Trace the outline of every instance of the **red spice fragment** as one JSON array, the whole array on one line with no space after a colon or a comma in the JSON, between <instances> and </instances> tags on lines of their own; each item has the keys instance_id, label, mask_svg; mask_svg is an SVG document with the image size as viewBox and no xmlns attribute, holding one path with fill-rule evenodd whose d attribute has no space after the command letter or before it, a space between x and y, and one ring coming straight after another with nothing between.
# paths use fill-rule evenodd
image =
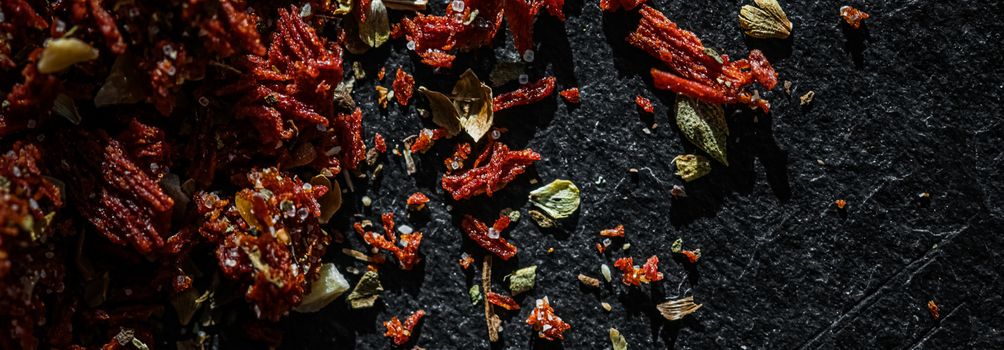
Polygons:
<instances>
[{"instance_id":1,"label":"red spice fragment","mask_svg":"<svg viewBox=\"0 0 1004 350\"><path fill-rule=\"evenodd\" d=\"M540 101L553 94L555 87L556 77L549 76L530 84L527 84L513 91L501 94L493 98L493 108L495 112L518 106L530 104Z\"/></svg>"},{"instance_id":2,"label":"red spice fragment","mask_svg":"<svg viewBox=\"0 0 1004 350\"><path fill-rule=\"evenodd\" d=\"M700 250L690 251L692 250L682 250L680 253L684 255L687 259L689 263L694 264L697 262L700 257Z\"/></svg>"},{"instance_id":3,"label":"red spice fragment","mask_svg":"<svg viewBox=\"0 0 1004 350\"><path fill-rule=\"evenodd\" d=\"M471 152L471 144L467 143L460 143L456 145L453 156L444 159L444 165L447 174L450 174L461 169Z\"/></svg>"},{"instance_id":4,"label":"red spice fragment","mask_svg":"<svg viewBox=\"0 0 1004 350\"><path fill-rule=\"evenodd\" d=\"M426 205L430 200L424 193L420 192L416 192L407 198L407 206L410 211L421 211L425 209Z\"/></svg>"},{"instance_id":5,"label":"red spice fragment","mask_svg":"<svg viewBox=\"0 0 1004 350\"><path fill-rule=\"evenodd\" d=\"M665 63L671 69L672 73L653 68L651 72L655 86L660 89L666 89L710 103L719 104L742 103L769 112L769 103L745 88L755 81L768 90L775 88L777 81L776 74L760 50L751 50L748 58L730 62L728 55L718 55L706 49L694 33L681 29L660 12L644 4L641 9L642 18L636 31L628 36L627 41Z\"/></svg>"},{"instance_id":6,"label":"red spice fragment","mask_svg":"<svg viewBox=\"0 0 1004 350\"><path fill-rule=\"evenodd\" d=\"M930 313L932 318L935 320L939 320L941 315L940 314L940 309L934 300L929 300L927 304L927 307Z\"/></svg>"},{"instance_id":7,"label":"red spice fragment","mask_svg":"<svg viewBox=\"0 0 1004 350\"><path fill-rule=\"evenodd\" d=\"M621 9L628 11L632 10L639 6L648 0L600 0L599 6L603 11L610 12L615 12Z\"/></svg>"},{"instance_id":8,"label":"red spice fragment","mask_svg":"<svg viewBox=\"0 0 1004 350\"><path fill-rule=\"evenodd\" d=\"M384 79L386 72L386 67L381 67L377 75L378 81L382 81Z\"/></svg>"},{"instance_id":9,"label":"red spice fragment","mask_svg":"<svg viewBox=\"0 0 1004 350\"><path fill-rule=\"evenodd\" d=\"M414 89L414 78L408 73L404 72L402 68L398 68L395 79L392 84L395 98L400 106L405 106L412 97Z\"/></svg>"},{"instance_id":10,"label":"red spice fragment","mask_svg":"<svg viewBox=\"0 0 1004 350\"><path fill-rule=\"evenodd\" d=\"M418 255L418 251L423 235L421 232L417 231L410 233L402 233L399 241L394 231L395 229L394 217L392 213L384 213L381 218L383 223L384 235L369 231L358 222L353 225L355 231L362 236L365 242L374 247L385 250L393 254L397 258L400 268L407 271L412 270L421 259Z\"/></svg>"},{"instance_id":11,"label":"red spice fragment","mask_svg":"<svg viewBox=\"0 0 1004 350\"><path fill-rule=\"evenodd\" d=\"M491 303L495 305L511 311L520 309L519 303L515 301L512 297L490 291L486 292L486 299Z\"/></svg>"},{"instance_id":12,"label":"red spice fragment","mask_svg":"<svg viewBox=\"0 0 1004 350\"><path fill-rule=\"evenodd\" d=\"M635 99L636 105L644 112L648 114L654 114L654 106L650 100L638 94Z\"/></svg>"},{"instance_id":13,"label":"red spice fragment","mask_svg":"<svg viewBox=\"0 0 1004 350\"><path fill-rule=\"evenodd\" d=\"M408 317L403 324L395 315L390 320L383 323L387 330L385 336L392 339L393 344L397 346L404 346L410 339L414 329L425 314L425 311L420 309Z\"/></svg>"},{"instance_id":14,"label":"red spice fragment","mask_svg":"<svg viewBox=\"0 0 1004 350\"><path fill-rule=\"evenodd\" d=\"M641 268L633 264L633 258L629 257L621 258L614 262L614 266L623 272L622 281L625 285L630 285L639 286L643 283L648 283L658 281L663 279L663 274L658 271L658 257L653 255L645 263Z\"/></svg>"},{"instance_id":15,"label":"red spice fragment","mask_svg":"<svg viewBox=\"0 0 1004 350\"><path fill-rule=\"evenodd\" d=\"M0 157L0 191L0 283L8 274L13 266L9 256L16 255L18 250L27 249L42 243L53 230L44 226L36 227L34 226L45 222L45 216L63 206L61 190L52 181L42 175L40 164L42 152L33 144L16 141L12 148ZM4 292L0 286L0 296Z\"/></svg>"},{"instance_id":16,"label":"red spice fragment","mask_svg":"<svg viewBox=\"0 0 1004 350\"><path fill-rule=\"evenodd\" d=\"M560 91L559 94L565 101L571 104L580 104L580 98L579 89L575 87Z\"/></svg>"},{"instance_id":17,"label":"red spice fragment","mask_svg":"<svg viewBox=\"0 0 1004 350\"><path fill-rule=\"evenodd\" d=\"M32 8L30 4L25 0L10 0L0 2L0 12L4 13L5 17L5 21L0 21L0 33L5 33L4 37L0 37L0 70L7 70L15 68L17 65L14 61L12 56L12 47L22 48L27 47L20 41L27 41L29 33L34 30L45 30L48 26L48 22Z\"/></svg>"},{"instance_id":18,"label":"red spice fragment","mask_svg":"<svg viewBox=\"0 0 1004 350\"><path fill-rule=\"evenodd\" d=\"M855 29L859 29L861 25L864 20L869 18L871 16L867 13L859 10L853 7L849 6L842 6L840 9L840 15L844 20L848 24Z\"/></svg>"},{"instance_id":19,"label":"red spice fragment","mask_svg":"<svg viewBox=\"0 0 1004 350\"><path fill-rule=\"evenodd\" d=\"M555 314L553 309L550 305L547 296L542 299L537 299L535 307L531 312L526 322L537 332L539 337L552 341L557 340L563 340L563 332L571 328L571 326L563 321Z\"/></svg>"},{"instance_id":20,"label":"red spice fragment","mask_svg":"<svg viewBox=\"0 0 1004 350\"><path fill-rule=\"evenodd\" d=\"M374 148L377 152L381 153L385 153L387 152L387 148L385 140L383 136L379 133L375 133L374 138Z\"/></svg>"},{"instance_id":21,"label":"red spice fragment","mask_svg":"<svg viewBox=\"0 0 1004 350\"><path fill-rule=\"evenodd\" d=\"M474 262L474 258L469 255L470 254L464 253L460 259L458 261L459 265L465 270L469 268Z\"/></svg>"},{"instance_id":22,"label":"red spice fragment","mask_svg":"<svg viewBox=\"0 0 1004 350\"><path fill-rule=\"evenodd\" d=\"M39 48L34 50L29 56L28 62L22 71L23 83L15 84L5 98L8 105L0 109L0 137L12 134L16 132L35 127L39 122L40 117L47 116L52 108L55 99L60 90L60 81L53 75L38 73L37 64L43 50Z\"/></svg>"},{"instance_id":23,"label":"red spice fragment","mask_svg":"<svg viewBox=\"0 0 1004 350\"><path fill-rule=\"evenodd\" d=\"M599 234L604 237L624 237L625 233L623 225L619 225L614 228L601 230Z\"/></svg>"},{"instance_id":24,"label":"red spice fragment","mask_svg":"<svg viewBox=\"0 0 1004 350\"><path fill-rule=\"evenodd\" d=\"M595 247L599 254L604 254L606 250L606 246L598 242L596 244L595 242Z\"/></svg>"},{"instance_id":25,"label":"red spice fragment","mask_svg":"<svg viewBox=\"0 0 1004 350\"><path fill-rule=\"evenodd\" d=\"M440 128L435 130L427 129L423 129L419 134L417 138L412 145L410 149L412 153L424 153L430 149L431 149L435 141L448 136L450 134L446 129Z\"/></svg>"},{"instance_id":26,"label":"red spice fragment","mask_svg":"<svg viewBox=\"0 0 1004 350\"><path fill-rule=\"evenodd\" d=\"M836 207L840 210L842 210L846 208L846 201L843 199L836 199L834 203Z\"/></svg>"},{"instance_id":27,"label":"red spice fragment","mask_svg":"<svg viewBox=\"0 0 1004 350\"><path fill-rule=\"evenodd\" d=\"M501 215L490 228L484 223L467 214L461 222L461 228L467 235L471 239L481 247L506 261L517 254L518 248L501 237L501 232L508 227L510 220L507 216Z\"/></svg>"},{"instance_id":28,"label":"red spice fragment","mask_svg":"<svg viewBox=\"0 0 1004 350\"><path fill-rule=\"evenodd\" d=\"M518 151L510 151L508 147L501 143L496 143L487 146L482 156L486 156L490 151L491 157L487 164L478 166L458 174L447 174L442 177L442 187L451 194L455 200L470 198L478 195L485 194L490 197L496 192L501 189L525 171L528 166L541 159L539 154L529 149Z\"/></svg>"}]
</instances>

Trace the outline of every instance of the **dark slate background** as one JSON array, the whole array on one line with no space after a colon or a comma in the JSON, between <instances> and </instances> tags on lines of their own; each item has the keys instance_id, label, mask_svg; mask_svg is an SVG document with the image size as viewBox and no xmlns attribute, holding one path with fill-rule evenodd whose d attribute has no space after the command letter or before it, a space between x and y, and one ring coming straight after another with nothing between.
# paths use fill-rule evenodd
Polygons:
<instances>
[{"instance_id":1,"label":"dark slate background","mask_svg":"<svg viewBox=\"0 0 1004 350\"><path fill-rule=\"evenodd\" d=\"M530 147L543 155L534 170L491 199L450 202L437 184L443 158L453 145L445 141L420 159L420 174L407 177L400 157L389 156L381 183L357 189L335 229L349 232L347 245L362 249L361 240L348 229L349 214L357 213L376 220L380 212L393 211L405 222L425 232L422 267L406 273L389 266L381 270L385 291L376 309L351 311L340 300L317 314L294 314L283 324L285 349L389 349L382 321L423 308L429 313L412 343L430 349L610 348L607 329L616 326L634 349L885 348L1004 348L1004 301L1002 295L1004 199L1002 99L1004 71L1001 67L1002 1L854 1L850 4L872 14L862 31L850 31L837 15L842 2L820 1L785 2L783 6L794 25L794 35L786 41L744 39L736 21L741 1L655 1L653 6L702 39L705 45L740 59L753 47L766 51L780 78L794 82L792 97L778 88L766 94L773 106L771 116L728 108L731 132L728 149L731 167L716 166L712 174L687 185L688 199L671 201L668 189L683 182L673 175L672 157L696 150L674 129L673 94L654 90L647 71L659 63L623 41L638 21L636 12L603 14L595 1L567 0L565 24L543 14L536 22L537 59L525 69L532 79L555 74L561 88L579 86L583 104L573 108L557 98L496 114L496 123L511 130L502 140L514 148ZM456 261L464 251L480 257L484 252L464 239L455 222L467 212L489 221L505 207L521 208L525 218L505 233L520 249L517 259L495 267L495 290L503 290L500 278L519 266L539 265L536 289L519 298L524 309L503 315L503 342L489 347L481 305L470 305L468 286L480 283L479 272L462 272ZM378 68L387 67L387 78L379 84L389 87L397 66L415 74L418 84L448 92L459 73L470 66L486 81L494 65L518 60L506 29L493 48L461 55L453 70L433 71L419 63L400 40L361 56L349 56L346 62L361 61L370 75L356 84L355 98L364 107L366 134L382 133L392 145L430 125L415 109L426 104L420 95L406 109L395 105L381 112L372 93ZM528 220L526 194L536 186L558 178L571 179L583 190L581 212L560 230L542 230ZM616 281L598 292L581 287L575 276L582 272L599 278L599 265L627 255L637 258L659 255L666 280L642 289L627 288ZM535 299L546 295L571 328L563 343L539 342L524 322ZM703 308L683 321L667 323L654 311L654 303L692 293ZM599 255L593 248L599 230L624 223L631 249ZM419 189L433 197L430 217L405 220L404 198ZM688 270L668 252L676 237L705 253L695 269ZM657 104L654 119L641 117L632 101L639 93ZM941 307L942 320L933 321L924 305L933 298ZM797 97L812 89L816 100L809 108L800 108ZM341 257L336 246L329 258L363 270L364 266ZM364 193L374 199L373 211L362 210L359 200ZM832 202L841 197L849 202L845 214L837 211ZM430 13L442 13L443 0L435 0ZM600 309L601 300L614 305L611 314ZM513 83L495 88L496 93L514 90ZM929 204L917 198L922 191L932 194Z\"/></svg>"}]
</instances>

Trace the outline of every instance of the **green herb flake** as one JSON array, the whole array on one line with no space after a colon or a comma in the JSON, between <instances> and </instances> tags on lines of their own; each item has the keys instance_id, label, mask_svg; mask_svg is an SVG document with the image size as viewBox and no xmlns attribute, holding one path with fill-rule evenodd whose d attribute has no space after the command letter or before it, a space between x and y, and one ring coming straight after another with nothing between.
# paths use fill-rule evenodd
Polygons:
<instances>
[{"instance_id":1,"label":"green herb flake","mask_svg":"<svg viewBox=\"0 0 1004 350\"><path fill-rule=\"evenodd\" d=\"M510 291L514 296L531 290L534 286L537 266L535 265L522 268L505 277L509 280Z\"/></svg>"},{"instance_id":2,"label":"green herb flake","mask_svg":"<svg viewBox=\"0 0 1004 350\"><path fill-rule=\"evenodd\" d=\"M482 301L483 297L480 289L480 285L475 284L470 287L469 293L472 305L476 305Z\"/></svg>"},{"instance_id":3,"label":"green herb flake","mask_svg":"<svg viewBox=\"0 0 1004 350\"><path fill-rule=\"evenodd\" d=\"M381 293L384 289L379 279L379 274L375 271L367 271L361 278L350 294L347 299L352 309L368 308L373 306Z\"/></svg>"},{"instance_id":4,"label":"green herb flake","mask_svg":"<svg viewBox=\"0 0 1004 350\"><path fill-rule=\"evenodd\" d=\"M674 162L677 170L676 175L680 176L682 179L688 182L695 180L711 172L711 166L709 161L704 156L688 154L686 155L680 155L674 158Z\"/></svg>"},{"instance_id":5,"label":"green herb flake","mask_svg":"<svg viewBox=\"0 0 1004 350\"><path fill-rule=\"evenodd\" d=\"M612 343L613 350L628 350L628 345L627 341L623 335L615 328L611 327L609 331L609 336Z\"/></svg>"},{"instance_id":6,"label":"green herb flake","mask_svg":"<svg viewBox=\"0 0 1004 350\"><path fill-rule=\"evenodd\" d=\"M571 181L559 179L533 191L529 195L531 203L538 208L542 210L554 219L563 219L572 215L578 208L580 204L580 191Z\"/></svg>"},{"instance_id":7,"label":"green herb flake","mask_svg":"<svg viewBox=\"0 0 1004 350\"><path fill-rule=\"evenodd\" d=\"M674 241L671 247L671 252L674 253L680 253L682 249L682 246L683 242L682 238L678 238L678 239Z\"/></svg>"},{"instance_id":8,"label":"green herb flake","mask_svg":"<svg viewBox=\"0 0 1004 350\"><path fill-rule=\"evenodd\" d=\"M677 95L677 124L683 135L692 143L723 164L728 166L726 147L726 143L729 132L722 106L714 104L710 104L682 95Z\"/></svg>"}]
</instances>

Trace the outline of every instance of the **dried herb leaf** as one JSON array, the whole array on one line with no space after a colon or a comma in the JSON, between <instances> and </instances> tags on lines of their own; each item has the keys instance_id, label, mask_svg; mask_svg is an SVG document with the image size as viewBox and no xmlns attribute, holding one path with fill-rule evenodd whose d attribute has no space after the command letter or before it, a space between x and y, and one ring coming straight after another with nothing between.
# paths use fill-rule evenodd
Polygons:
<instances>
[{"instance_id":1,"label":"dried herb leaf","mask_svg":"<svg viewBox=\"0 0 1004 350\"><path fill-rule=\"evenodd\" d=\"M472 305L476 305L480 302L482 301L483 297L482 292L481 294L480 286L476 284L473 284L469 290L470 300L471 298Z\"/></svg>"},{"instance_id":2,"label":"dried herb leaf","mask_svg":"<svg viewBox=\"0 0 1004 350\"><path fill-rule=\"evenodd\" d=\"M353 4L353 0L337 0L337 8L333 11L333 15L339 16L347 14L351 12Z\"/></svg>"},{"instance_id":3,"label":"dried herb leaf","mask_svg":"<svg viewBox=\"0 0 1004 350\"><path fill-rule=\"evenodd\" d=\"M451 100L445 94L427 89L423 85L418 88L419 92L426 96L429 101L432 117L432 121L439 126L443 128L453 137L462 130L459 113Z\"/></svg>"},{"instance_id":4,"label":"dried herb leaf","mask_svg":"<svg viewBox=\"0 0 1004 350\"><path fill-rule=\"evenodd\" d=\"M363 9L367 11L365 21L359 24L359 38L370 47L375 48L381 46L389 39L390 32L389 20L387 10L382 0L372 0L369 9Z\"/></svg>"},{"instance_id":5,"label":"dried herb leaf","mask_svg":"<svg viewBox=\"0 0 1004 350\"><path fill-rule=\"evenodd\" d=\"M628 350L628 344L625 338L618 330L614 328L610 328L609 332L609 336L612 343L613 350Z\"/></svg>"},{"instance_id":6,"label":"dried herb leaf","mask_svg":"<svg viewBox=\"0 0 1004 350\"><path fill-rule=\"evenodd\" d=\"M258 221L253 212L253 206L250 200L239 193L234 197L234 203L237 210L240 215L248 225L260 232L264 232L264 228Z\"/></svg>"},{"instance_id":7,"label":"dried herb leaf","mask_svg":"<svg viewBox=\"0 0 1004 350\"><path fill-rule=\"evenodd\" d=\"M808 91L808 92L800 97L800 106L806 106L812 103L815 94L814 91Z\"/></svg>"},{"instance_id":8,"label":"dried herb leaf","mask_svg":"<svg viewBox=\"0 0 1004 350\"><path fill-rule=\"evenodd\" d=\"M571 181L559 179L533 191L529 195L531 203L545 212L551 217L557 219L563 219L568 217L574 213L578 208L580 204L580 191Z\"/></svg>"},{"instance_id":9,"label":"dried herb leaf","mask_svg":"<svg viewBox=\"0 0 1004 350\"><path fill-rule=\"evenodd\" d=\"M611 271L608 265L604 264L601 264L601 274L608 283L612 281L612 276Z\"/></svg>"},{"instance_id":10,"label":"dried herb leaf","mask_svg":"<svg viewBox=\"0 0 1004 350\"><path fill-rule=\"evenodd\" d=\"M325 263L321 265L317 279L312 282L309 294L303 297L301 304L293 309L298 312L305 313L317 312L329 304L347 291L350 287L348 282L333 263Z\"/></svg>"},{"instance_id":11,"label":"dried herb leaf","mask_svg":"<svg viewBox=\"0 0 1004 350\"><path fill-rule=\"evenodd\" d=\"M375 271L370 270L363 274L359 281L347 298L352 309L368 308L373 306L381 293L384 289L379 279L379 274Z\"/></svg>"},{"instance_id":12,"label":"dried herb leaf","mask_svg":"<svg viewBox=\"0 0 1004 350\"><path fill-rule=\"evenodd\" d=\"M146 99L145 91L147 87L144 84L145 78L138 73L142 71L138 66L132 54L128 52L117 57L105 82L95 95L94 102L95 106L99 107L111 105L128 104L140 102Z\"/></svg>"},{"instance_id":13,"label":"dried herb leaf","mask_svg":"<svg viewBox=\"0 0 1004 350\"><path fill-rule=\"evenodd\" d=\"M700 308L703 304L694 304L692 295L688 297L676 300L673 300L661 303L656 306L662 316L668 320L673 321L678 320L694 312Z\"/></svg>"},{"instance_id":14,"label":"dried herb leaf","mask_svg":"<svg viewBox=\"0 0 1004 350\"><path fill-rule=\"evenodd\" d=\"M674 158L674 162L677 169L676 174L684 180L688 182L695 180L711 172L711 166L709 161L704 156L688 154L686 155L680 155Z\"/></svg>"},{"instance_id":15,"label":"dried herb leaf","mask_svg":"<svg viewBox=\"0 0 1004 350\"><path fill-rule=\"evenodd\" d=\"M55 99L53 107L53 112L65 118L73 124L75 125L79 125L81 121L81 117L76 107L75 102L72 98L65 94L60 93Z\"/></svg>"},{"instance_id":16,"label":"dried herb leaf","mask_svg":"<svg viewBox=\"0 0 1004 350\"><path fill-rule=\"evenodd\" d=\"M577 277L579 281L585 285L595 288L598 288L600 285L600 281L597 279L583 274L579 274Z\"/></svg>"},{"instance_id":17,"label":"dried herb leaf","mask_svg":"<svg viewBox=\"0 0 1004 350\"><path fill-rule=\"evenodd\" d=\"M456 83L452 92L453 96L453 103L459 115L461 125L466 133L471 136L474 141L478 142L489 130L493 124L493 98L491 88L481 82L472 70L468 68Z\"/></svg>"},{"instance_id":18,"label":"dried herb leaf","mask_svg":"<svg viewBox=\"0 0 1004 350\"><path fill-rule=\"evenodd\" d=\"M543 213L533 209L529 209L528 213L535 223L542 228L552 228L557 226L556 222Z\"/></svg>"},{"instance_id":19,"label":"dried herb leaf","mask_svg":"<svg viewBox=\"0 0 1004 350\"><path fill-rule=\"evenodd\" d=\"M208 299L210 292L208 291L200 295L195 288L190 288L176 295L171 299L171 303L175 310L179 321L183 325L188 325L195 314L200 308L203 303Z\"/></svg>"},{"instance_id":20,"label":"dried herb leaf","mask_svg":"<svg viewBox=\"0 0 1004 350\"><path fill-rule=\"evenodd\" d=\"M756 6L750 5L745 5L740 9L739 20L740 26L744 33L752 37L761 39L774 38L784 39L790 36L792 25L776 0L755 0Z\"/></svg>"},{"instance_id":21,"label":"dried herb leaf","mask_svg":"<svg viewBox=\"0 0 1004 350\"><path fill-rule=\"evenodd\" d=\"M530 290L534 288L537 265L525 267L514 272L510 275L505 277L509 280L509 287L511 292L514 296Z\"/></svg>"},{"instance_id":22,"label":"dried herb leaf","mask_svg":"<svg viewBox=\"0 0 1004 350\"><path fill-rule=\"evenodd\" d=\"M678 239L674 241L671 247L671 252L674 253L680 253L682 249L682 245L683 243L682 238L678 238Z\"/></svg>"},{"instance_id":23,"label":"dried herb leaf","mask_svg":"<svg viewBox=\"0 0 1004 350\"><path fill-rule=\"evenodd\" d=\"M677 124L684 136L691 142L706 152L721 163L727 166L726 141L729 131L725 120L724 111L720 105L710 104L682 95L677 95Z\"/></svg>"},{"instance_id":24,"label":"dried herb leaf","mask_svg":"<svg viewBox=\"0 0 1004 350\"><path fill-rule=\"evenodd\" d=\"M37 66L39 72L45 74L49 74L61 71L76 63L97 59L99 51L85 42L75 38L61 38L57 39L48 40L39 60Z\"/></svg>"},{"instance_id":25,"label":"dried herb leaf","mask_svg":"<svg viewBox=\"0 0 1004 350\"><path fill-rule=\"evenodd\" d=\"M317 220L321 223L327 223L334 214L339 210L342 203L341 190L339 183L336 181L332 181L325 176L321 175L316 175L311 179L310 183L315 186L324 186L328 188L328 190L318 201L321 207L321 213Z\"/></svg>"},{"instance_id":26,"label":"dried herb leaf","mask_svg":"<svg viewBox=\"0 0 1004 350\"><path fill-rule=\"evenodd\" d=\"M490 342L497 342L499 339L499 330L501 322L500 318L494 313L492 305L489 301L484 303L486 324ZM488 254L483 258L482 273L482 289L486 292L491 291L491 279L492 259L492 255Z\"/></svg>"}]
</instances>

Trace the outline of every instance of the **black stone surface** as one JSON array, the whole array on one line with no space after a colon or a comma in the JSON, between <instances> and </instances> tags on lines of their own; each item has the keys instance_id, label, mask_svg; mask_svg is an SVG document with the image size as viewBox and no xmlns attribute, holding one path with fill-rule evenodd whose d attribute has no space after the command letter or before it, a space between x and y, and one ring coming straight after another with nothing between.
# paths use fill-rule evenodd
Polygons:
<instances>
[{"instance_id":1,"label":"black stone surface","mask_svg":"<svg viewBox=\"0 0 1004 350\"><path fill-rule=\"evenodd\" d=\"M580 87L582 106L572 107L557 98L496 114L498 124L511 129L502 140L515 148L529 146L544 156L532 171L491 199L451 202L437 184L443 157L452 149L449 141L420 157L420 174L407 177L401 158L389 156L380 185L357 189L349 209L375 219L386 210L425 233L424 262L416 271L381 270L385 291L376 309L351 311L340 300L317 314L293 314L284 324L284 349L390 349L381 321L422 308L429 312L412 343L430 349L609 349L607 329L616 326L634 349L814 349L818 348L997 349L1004 347L1003 236L1004 151L1002 41L1002 1L851 1L852 5L873 15L861 32L847 29L837 14L842 1L785 2L783 6L794 24L794 36L782 42L744 39L735 20L741 1L654 1L653 6L721 52L743 58L751 47L765 50L781 78L795 84L790 98L779 88L765 95L773 105L771 116L730 109L729 167L716 166L710 176L685 185L689 198L671 201L668 189L683 182L673 175L672 157L696 150L675 131L671 93L653 90L647 71L658 62L623 41L637 23L637 13L602 14L595 1L567 0L565 24L543 14L535 24L538 52L527 70L532 80L553 73L561 88ZM466 292L472 283L480 283L479 273L461 271L456 261L464 251L480 257L484 252L464 239L455 222L466 212L490 221L504 207L521 208L525 218L505 233L521 249L515 260L495 266L495 289L502 290L501 278L518 266L539 265L536 289L519 297L523 310L503 314L503 342L489 346L481 305L472 305ZM392 145L430 125L415 110L425 102L420 95L407 109L394 105L380 114L372 92L377 67L387 67L386 87L398 65L415 74L417 84L443 91L469 66L486 80L494 64L517 60L508 33L492 48L462 55L453 70L434 72L418 62L401 41L347 61L362 61L370 76L356 85L355 99L364 107L366 135L381 132ZM581 211L560 230L540 230L525 216L530 178L545 183L558 178L571 179L583 190ZM582 288L574 276L582 272L599 278L599 265L623 256L643 257L659 255L666 280L642 289L627 288L616 281L598 292ZM524 322L536 298L546 296L571 327L563 343L539 342ZM655 302L692 293L703 308L683 321L667 323L653 310ZM600 255L592 248L599 230L624 223L631 248ZM404 198L419 189L434 198L428 220L404 220ZM690 272L670 257L669 244L678 237L705 255ZM656 102L655 120L641 119L632 101L639 94ZM941 321L932 320L925 306L933 298L941 307ZM811 90L817 94L811 107L800 108L797 97ZM365 194L374 199L373 212L363 212L358 199ZM849 202L845 214L837 211L832 202L841 197ZM361 265L332 252L342 268ZM348 232L348 245L361 249L361 239ZM349 232L347 213L334 228ZM611 314L600 309L601 300L614 305ZM443 2L436 0L431 12L442 13ZM515 88L512 83L495 89L498 94ZM930 202L919 201L920 192L930 192ZM636 178L628 175L627 168L641 169ZM660 125L649 133L643 131L652 122Z\"/></svg>"}]
</instances>

